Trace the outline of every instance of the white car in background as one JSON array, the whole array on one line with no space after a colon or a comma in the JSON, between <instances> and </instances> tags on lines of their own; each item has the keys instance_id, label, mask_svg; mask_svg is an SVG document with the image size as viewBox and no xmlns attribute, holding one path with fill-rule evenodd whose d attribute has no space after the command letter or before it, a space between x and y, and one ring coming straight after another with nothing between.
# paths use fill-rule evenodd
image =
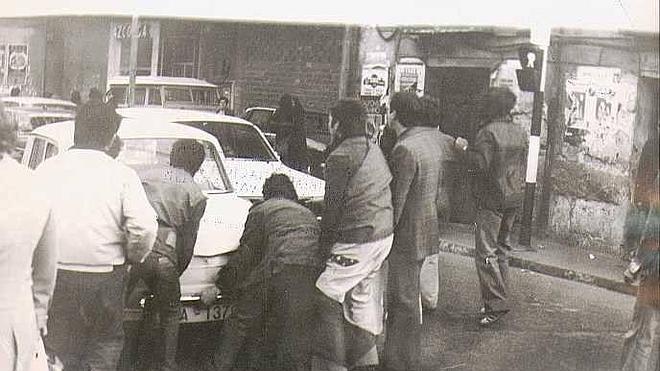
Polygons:
<instances>
[{"instance_id":1,"label":"white car in background","mask_svg":"<svg viewBox=\"0 0 660 371\"><path fill-rule=\"evenodd\" d=\"M139 121L144 117L157 117L163 121L173 122L183 124L201 129L213 135L220 143L224 166L238 196L254 201L263 200L262 187L265 179L274 173L281 173L287 175L292 181L300 199L319 216L322 209L325 184L323 180L285 166L260 129L251 123L243 119L231 116L227 116L206 112L187 110L144 108L127 108L116 110L120 115Z\"/></svg>"},{"instance_id":2,"label":"white car in background","mask_svg":"<svg viewBox=\"0 0 660 371\"><path fill-rule=\"evenodd\" d=\"M193 177L208 198L205 212L201 220L193 257L188 267L180 278L182 303L181 324L223 320L231 307L231 302L226 298L220 297L217 303L208 308L200 302L200 296L204 289L213 286L218 270L226 264L232 252L237 249L251 203L237 196L226 174L222 161L220 145L214 137L201 130L153 118L143 118L136 120L123 118L118 133L123 143L117 159L139 172L159 167L169 165L170 151L175 141L182 139L193 139L204 145L206 156L200 169ZM68 121L41 126L29 135L22 163L33 170L46 159L70 148L73 144L74 121ZM145 287L137 287L127 300L126 320L140 320L142 312L141 307L148 298Z\"/></svg>"},{"instance_id":3,"label":"white car in background","mask_svg":"<svg viewBox=\"0 0 660 371\"><path fill-rule=\"evenodd\" d=\"M34 129L46 124L63 121L70 120L75 117L77 107L74 103L69 101L49 98L22 96L16 96L12 97L4 97L0 98L3 102L8 119L17 127L18 146L17 151L17 155L19 159L25 146L28 134Z\"/></svg>"},{"instance_id":4,"label":"white car in background","mask_svg":"<svg viewBox=\"0 0 660 371\"><path fill-rule=\"evenodd\" d=\"M158 76L137 76L135 84L135 107L155 107L178 108L216 112L220 93L218 86L203 80L191 78ZM129 80L127 76L110 77L107 84L106 101L112 99L118 107L127 107L127 95Z\"/></svg>"}]
</instances>

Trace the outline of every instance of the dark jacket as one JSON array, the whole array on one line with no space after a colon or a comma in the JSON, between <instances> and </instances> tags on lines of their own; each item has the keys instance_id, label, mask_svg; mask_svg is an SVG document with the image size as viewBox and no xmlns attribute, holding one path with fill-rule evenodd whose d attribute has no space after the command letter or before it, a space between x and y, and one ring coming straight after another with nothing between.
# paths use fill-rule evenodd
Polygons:
<instances>
[{"instance_id":1,"label":"dark jacket","mask_svg":"<svg viewBox=\"0 0 660 371\"><path fill-rule=\"evenodd\" d=\"M478 207L497 211L503 209L520 207L524 198L525 174L528 138L523 129L509 121L495 121L484 126L477 134L474 145L469 146L466 154L469 169L474 171L473 186L473 193Z\"/></svg>"},{"instance_id":2,"label":"dark jacket","mask_svg":"<svg viewBox=\"0 0 660 371\"><path fill-rule=\"evenodd\" d=\"M322 221L321 243L326 249L331 247L335 242L350 243L362 243L375 241L389 236L393 231L393 214L391 198L390 184L392 177L386 161L378 145L367 141L366 137L351 137L344 140L331 152L326 161L325 208Z\"/></svg>"},{"instance_id":3,"label":"dark jacket","mask_svg":"<svg viewBox=\"0 0 660 371\"><path fill-rule=\"evenodd\" d=\"M157 237L152 252L168 257L178 267L179 275L186 269L192 257L200 222L206 207L206 197L194 181L192 176L183 169L166 166L154 168L139 172L148 200L156 212L158 221L158 228Z\"/></svg>"},{"instance_id":4,"label":"dark jacket","mask_svg":"<svg viewBox=\"0 0 660 371\"><path fill-rule=\"evenodd\" d=\"M318 242L320 230L316 217L310 210L294 201L282 198L271 198L251 208L247 218L237 254L231 258L227 265L219 271L216 283L218 287L224 290L243 288L266 281L273 275L279 273L288 265L296 265L316 268L320 271L323 264Z\"/></svg>"},{"instance_id":5,"label":"dark jacket","mask_svg":"<svg viewBox=\"0 0 660 371\"><path fill-rule=\"evenodd\" d=\"M427 256L438 252L438 243L440 222L446 221L449 214L449 178L446 173L447 163L454 160L453 138L431 127L411 127L402 133L394 148L390 157L390 165L394 178L392 184L392 196L394 212L394 242L391 254L396 254L401 258L413 261L423 260Z\"/></svg>"}]
</instances>

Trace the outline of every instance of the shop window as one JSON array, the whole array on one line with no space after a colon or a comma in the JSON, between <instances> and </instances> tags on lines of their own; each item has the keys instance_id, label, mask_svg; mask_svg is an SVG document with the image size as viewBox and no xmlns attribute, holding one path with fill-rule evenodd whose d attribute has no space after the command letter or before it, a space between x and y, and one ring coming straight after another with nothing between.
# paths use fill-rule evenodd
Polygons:
<instances>
[{"instance_id":1,"label":"shop window","mask_svg":"<svg viewBox=\"0 0 660 371\"><path fill-rule=\"evenodd\" d=\"M149 36L148 38L142 38L138 39L138 46L137 65L136 74L140 76L147 76L151 74L152 50L152 40ZM120 68L120 75L129 75L130 48L131 38L123 38L121 41Z\"/></svg>"},{"instance_id":2,"label":"shop window","mask_svg":"<svg viewBox=\"0 0 660 371\"><path fill-rule=\"evenodd\" d=\"M161 68L161 75L165 76L182 77L197 77L197 71L199 44L198 38L194 37L169 37L164 39L163 46L163 56Z\"/></svg>"}]
</instances>

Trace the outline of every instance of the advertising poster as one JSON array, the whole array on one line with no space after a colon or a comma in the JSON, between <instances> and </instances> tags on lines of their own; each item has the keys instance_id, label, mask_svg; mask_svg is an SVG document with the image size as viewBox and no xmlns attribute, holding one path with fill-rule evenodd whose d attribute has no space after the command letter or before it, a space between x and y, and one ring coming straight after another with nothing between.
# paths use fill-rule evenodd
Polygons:
<instances>
[{"instance_id":1,"label":"advertising poster","mask_svg":"<svg viewBox=\"0 0 660 371\"><path fill-rule=\"evenodd\" d=\"M422 96L424 94L425 64L414 64L400 63L396 65L395 73L394 90L396 92L415 92L418 96Z\"/></svg>"},{"instance_id":2,"label":"advertising poster","mask_svg":"<svg viewBox=\"0 0 660 371\"><path fill-rule=\"evenodd\" d=\"M568 127L589 130L595 130L601 127L611 127L617 125L617 114L626 107L627 96L625 86L621 84L621 71L617 68L579 66L575 78L569 78L566 83Z\"/></svg>"},{"instance_id":3,"label":"advertising poster","mask_svg":"<svg viewBox=\"0 0 660 371\"><path fill-rule=\"evenodd\" d=\"M387 92L389 76L388 73L388 68L384 65L366 65L362 71L361 88L360 92L361 96L384 96Z\"/></svg>"}]
</instances>

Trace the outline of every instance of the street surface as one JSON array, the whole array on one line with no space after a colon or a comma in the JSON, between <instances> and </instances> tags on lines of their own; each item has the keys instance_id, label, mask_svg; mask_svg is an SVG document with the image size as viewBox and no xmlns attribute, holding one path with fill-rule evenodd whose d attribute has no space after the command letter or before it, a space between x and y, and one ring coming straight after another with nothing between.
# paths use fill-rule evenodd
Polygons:
<instances>
[{"instance_id":1,"label":"street surface","mask_svg":"<svg viewBox=\"0 0 660 371\"><path fill-rule=\"evenodd\" d=\"M480 305L477 279L473 259L443 252L440 259L441 284L439 305L437 311L425 313L423 359L424 371L448 370L477 371L504 370L508 371L563 370L618 370L623 335L632 316L634 297L575 282L542 275L518 269L511 269L511 275L514 303L513 310L499 322L488 328L482 328L477 324ZM180 351L180 370L195 370L200 368L200 359L206 353L217 336L217 329L207 329L198 326L193 330L183 330Z\"/></svg>"}]
</instances>

